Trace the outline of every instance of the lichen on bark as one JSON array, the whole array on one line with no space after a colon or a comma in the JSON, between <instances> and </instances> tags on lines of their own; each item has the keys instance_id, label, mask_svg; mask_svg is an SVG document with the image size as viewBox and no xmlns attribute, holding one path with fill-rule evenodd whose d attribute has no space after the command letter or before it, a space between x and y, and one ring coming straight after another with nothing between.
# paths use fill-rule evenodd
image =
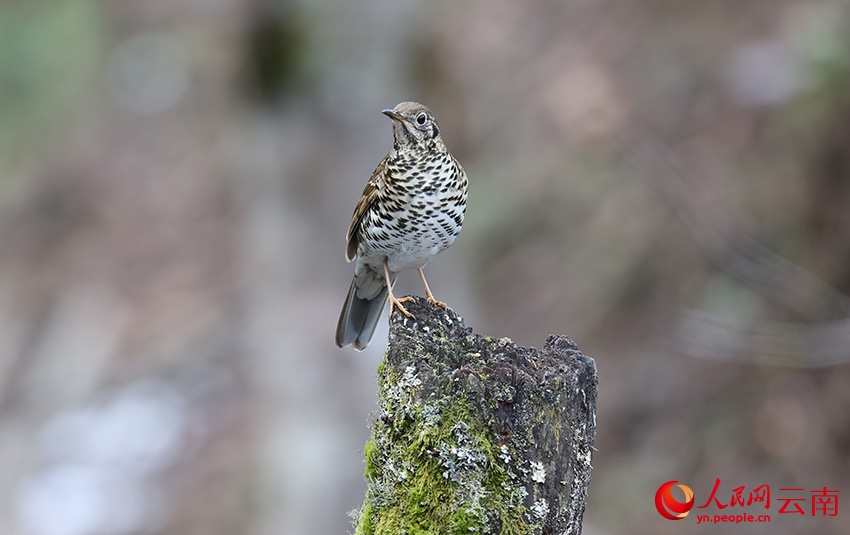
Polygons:
<instances>
[{"instance_id":1,"label":"lichen on bark","mask_svg":"<svg viewBox=\"0 0 850 535\"><path fill-rule=\"evenodd\" d=\"M509 534L580 533L590 475L591 451L595 435L596 371L594 361L580 353L574 343L565 336L551 335L542 350L515 346L509 339L494 339L474 334L452 310L436 307L420 297L405 305L414 316L413 320L395 312L391 321L389 348L379 371L379 411L372 427L372 437L365 447L367 492L356 522L356 535L401 534Z\"/></svg>"}]
</instances>

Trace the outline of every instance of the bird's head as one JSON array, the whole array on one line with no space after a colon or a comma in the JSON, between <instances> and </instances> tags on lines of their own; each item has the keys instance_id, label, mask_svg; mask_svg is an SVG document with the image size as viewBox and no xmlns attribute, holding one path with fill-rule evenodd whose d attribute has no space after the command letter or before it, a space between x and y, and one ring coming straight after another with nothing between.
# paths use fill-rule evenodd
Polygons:
<instances>
[{"instance_id":1,"label":"bird's head","mask_svg":"<svg viewBox=\"0 0 850 535\"><path fill-rule=\"evenodd\" d=\"M384 114L393 119L394 145L396 149L427 149L433 147L444 147L436 121L430 109L423 105L415 102L403 102L390 109L383 110Z\"/></svg>"}]
</instances>

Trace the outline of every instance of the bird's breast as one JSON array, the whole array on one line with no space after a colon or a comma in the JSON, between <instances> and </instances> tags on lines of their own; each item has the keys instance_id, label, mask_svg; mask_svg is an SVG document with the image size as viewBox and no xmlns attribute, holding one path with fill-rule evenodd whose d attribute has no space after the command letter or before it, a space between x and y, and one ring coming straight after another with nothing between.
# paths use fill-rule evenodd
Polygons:
<instances>
[{"instance_id":1,"label":"bird's breast","mask_svg":"<svg viewBox=\"0 0 850 535\"><path fill-rule=\"evenodd\" d=\"M412 161L402 158L389 161L385 182L362 229L365 238L361 243L360 253L370 258L386 258L392 271L422 267L434 256L451 245L460 231L463 221L466 203L465 175L449 156L437 155Z\"/></svg>"}]
</instances>

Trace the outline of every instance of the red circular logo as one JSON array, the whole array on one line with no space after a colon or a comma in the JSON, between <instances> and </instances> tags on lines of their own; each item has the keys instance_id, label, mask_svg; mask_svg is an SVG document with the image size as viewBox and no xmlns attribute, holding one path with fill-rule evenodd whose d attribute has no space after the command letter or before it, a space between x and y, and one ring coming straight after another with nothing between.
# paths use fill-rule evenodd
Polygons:
<instances>
[{"instance_id":1,"label":"red circular logo","mask_svg":"<svg viewBox=\"0 0 850 535\"><path fill-rule=\"evenodd\" d=\"M672 520L679 520L686 517L694 504L694 496L692 491L688 486L681 484L677 484L679 480L671 480L661 485L655 495L655 501L656 507L659 513L666 518ZM675 484L684 494L684 502L681 502L672 496L672 488Z\"/></svg>"}]
</instances>

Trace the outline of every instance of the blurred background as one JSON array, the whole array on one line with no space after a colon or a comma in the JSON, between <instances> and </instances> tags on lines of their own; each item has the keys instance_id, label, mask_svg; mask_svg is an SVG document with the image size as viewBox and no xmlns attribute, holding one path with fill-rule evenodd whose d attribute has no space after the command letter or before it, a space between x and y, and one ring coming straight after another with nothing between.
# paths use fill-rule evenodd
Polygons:
<instances>
[{"instance_id":1,"label":"blurred background","mask_svg":"<svg viewBox=\"0 0 850 535\"><path fill-rule=\"evenodd\" d=\"M849 533L850 516L841 505L836 518L777 514L781 487L838 489L850 501L850 59L850 2L839 0L442 1L172 0L7 0L0 4L0 533L13 535L266 534L335 534L353 532L347 512L363 503L362 449L376 404L376 368L386 346L385 321L365 353L336 349L332 336L353 268L344 261L344 235L361 189L391 144L390 122L379 111L405 100L419 100L434 109L448 145L472 179L464 234L426 269L432 289L480 333L540 347L549 333L568 334L597 362L600 378L597 449L584 531L591 535L635 533ZM719 501L729 503L734 487L772 486L771 525L692 527L663 519L653 508L655 490L671 478L689 485L703 504L719 477ZM398 294L423 293L414 272L402 275Z\"/></svg>"}]
</instances>

